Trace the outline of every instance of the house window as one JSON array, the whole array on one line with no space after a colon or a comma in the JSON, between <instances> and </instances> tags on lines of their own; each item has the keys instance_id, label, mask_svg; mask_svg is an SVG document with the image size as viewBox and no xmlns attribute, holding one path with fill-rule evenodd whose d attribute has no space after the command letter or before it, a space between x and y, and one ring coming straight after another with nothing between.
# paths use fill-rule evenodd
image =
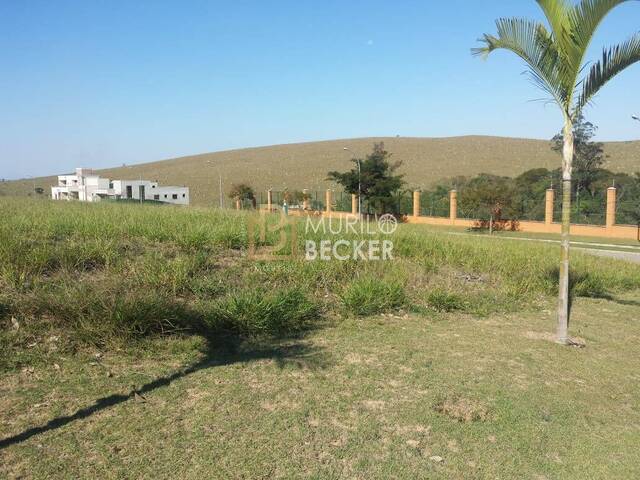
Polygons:
<instances>
[{"instance_id":1,"label":"house window","mask_svg":"<svg viewBox=\"0 0 640 480\"><path fill-rule=\"evenodd\" d=\"M164 198L167 199L167 194L166 195L165 193Z\"/></svg>"},{"instance_id":2,"label":"house window","mask_svg":"<svg viewBox=\"0 0 640 480\"><path fill-rule=\"evenodd\" d=\"M160 198L160 196L158 195L154 195L154 200L159 200Z\"/></svg>"},{"instance_id":3,"label":"house window","mask_svg":"<svg viewBox=\"0 0 640 480\"><path fill-rule=\"evenodd\" d=\"M186 198L186 194L182 194L182 198Z\"/></svg>"},{"instance_id":4,"label":"house window","mask_svg":"<svg viewBox=\"0 0 640 480\"><path fill-rule=\"evenodd\" d=\"M111 181L109 184L109 189L113 189L114 187L114 185Z\"/></svg>"},{"instance_id":5,"label":"house window","mask_svg":"<svg viewBox=\"0 0 640 480\"><path fill-rule=\"evenodd\" d=\"M176 200L177 198L178 200L178 195L176 194L172 194L172 199Z\"/></svg>"}]
</instances>

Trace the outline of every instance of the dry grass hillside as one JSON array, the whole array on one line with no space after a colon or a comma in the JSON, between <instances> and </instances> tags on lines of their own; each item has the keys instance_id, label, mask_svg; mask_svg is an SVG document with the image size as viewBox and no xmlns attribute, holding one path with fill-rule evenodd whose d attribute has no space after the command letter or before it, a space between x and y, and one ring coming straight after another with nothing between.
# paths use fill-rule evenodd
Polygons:
<instances>
[{"instance_id":1,"label":"dry grass hillside","mask_svg":"<svg viewBox=\"0 0 640 480\"><path fill-rule=\"evenodd\" d=\"M541 167L556 168L560 163L559 155L551 151L549 141L511 138L469 136L448 138L364 138L281 145L210 153L98 171L101 175L122 179L135 179L141 177L156 180L164 184L185 185L191 187L192 203L198 205L214 204L218 197L218 172L222 175L225 191L235 182L248 182L257 190L276 189L323 189L330 185L325 179L328 171L348 169L350 155L342 149L346 146L361 157L370 151L374 142L383 141L396 160L403 160L402 170L410 187L425 187L444 178L460 175L474 175L482 172L506 175L516 175L530 168ZM634 172L640 169L640 142L612 142L606 144L606 152L609 157L607 167L615 171ZM0 184L0 195L26 194L32 190L33 180L6 182ZM53 176L35 179L35 185L45 187L46 193L56 180Z\"/></svg>"}]
</instances>

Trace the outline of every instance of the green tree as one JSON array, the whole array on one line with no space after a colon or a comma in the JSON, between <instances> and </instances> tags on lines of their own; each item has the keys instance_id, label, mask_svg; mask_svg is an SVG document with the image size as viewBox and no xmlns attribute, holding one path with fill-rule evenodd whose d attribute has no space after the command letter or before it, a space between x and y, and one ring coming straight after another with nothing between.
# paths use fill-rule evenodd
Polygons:
<instances>
[{"instance_id":1,"label":"green tree","mask_svg":"<svg viewBox=\"0 0 640 480\"><path fill-rule=\"evenodd\" d=\"M554 184L559 184L559 171L550 171L545 168L536 168L525 172L514 179L516 192L514 196L514 209L517 213L515 218L527 220L544 220L545 214L545 196L546 190Z\"/></svg>"},{"instance_id":2,"label":"green tree","mask_svg":"<svg viewBox=\"0 0 640 480\"><path fill-rule=\"evenodd\" d=\"M598 175L598 171L602 168L605 162L604 147L603 143L591 141L597 131L597 127L590 122L586 121L582 111L575 120L573 128L575 150L573 164L573 193L575 197L579 198L582 193L588 192L591 196L595 196L595 191L592 187ZM562 154L564 143L564 134L561 132L552 138L552 149Z\"/></svg>"},{"instance_id":3,"label":"green tree","mask_svg":"<svg viewBox=\"0 0 640 480\"><path fill-rule=\"evenodd\" d=\"M560 109L564 119L562 175L563 193L561 259L559 281L559 295L557 341L563 344L570 344L568 335L569 313L569 260L572 175L574 152L574 124L584 109L605 84L628 67L640 60L640 33L636 34L620 45L604 49L602 59L585 66L585 57L596 30L607 15L616 7L629 0L582 0L576 4L567 0L536 0L547 20L548 25L532 20L517 18L505 18L497 20L497 35L485 34L481 40L483 47L473 49L473 53L485 58L495 50L504 49L512 52L521 58L528 66L533 82L548 94Z\"/></svg>"},{"instance_id":4,"label":"green tree","mask_svg":"<svg viewBox=\"0 0 640 480\"><path fill-rule=\"evenodd\" d=\"M514 220L518 218L515 208L515 191L513 179L489 174L481 174L468 181L461 190L458 199L458 206L461 211L467 213L467 217L480 220L483 227L504 220Z\"/></svg>"},{"instance_id":5,"label":"green tree","mask_svg":"<svg viewBox=\"0 0 640 480\"><path fill-rule=\"evenodd\" d=\"M328 179L342 185L349 194L356 194L360 191L363 199L366 203L368 212L371 213L372 208L376 213L398 213L398 201L394 196L404 184L403 175L393 175L401 165L401 161L390 163L391 154L385 150L384 142L374 144L372 153L364 159L353 158L354 168L344 173L333 171L328 173ZM360 164L360 173L357 165Z\"/></svg>"},{"instance_id":6,"label":"green tree","mask_svg":"<svg viewBox=\"0 0 640 480\"><path fill-rule=\"evenodd\" d=\"M251 186L246 183L239 183L237 184L233 184L229 193L229 198L236 200L240 200L241 202L250 201L253 207L256 208L256 202L255 191Z\"/></svg>"}]
</instances>

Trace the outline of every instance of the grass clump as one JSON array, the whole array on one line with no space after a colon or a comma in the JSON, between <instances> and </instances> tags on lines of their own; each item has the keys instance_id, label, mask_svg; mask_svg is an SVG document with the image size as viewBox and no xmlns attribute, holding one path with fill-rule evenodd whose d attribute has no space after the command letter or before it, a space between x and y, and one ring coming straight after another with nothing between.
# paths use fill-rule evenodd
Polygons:
<instances>
[{"instance_id":1,"label":"grass clump","mask_svg":"<svg viewBox=\"0 0 640 480\"><path fill-rule=\"evenodd\" d=\"M207 314L207 322L209 327L214 330L224 330L239 334L248 336L276 334L293 334L301 331L309 327L311 322L319 315L319 309L299 287L269 293L253 290L242 291L219 300Z\"/></svg>"},{"instance_id":2,"label":"grass clump","mask_svg":"<svg viewBox=\"0 0 640 480\"><path fill-rule=\"evenodd\" d=\"M80 283L76 285L52 289L49 293L30 297L32 303L23 305L22 317L27 318L31 315L48 319L55 325L71 330L78 341L92 344L107 345L122 340L140 338L155 334L166 334L181 331L197 331L201 329L200 319L183 300L161 290L138 288L130 284L116 285L106 282L95 285Z\"/></svg>"},{"instance_id":3,"label":"grass clump","mask_svg":"<svg viewBox=\"0 0 640 480\"><path fill-rule=\"evenodd\" d=\"M406 303L407 299L403 286L396 280L386 281L381 279L366 277L355 281L347 286L341 296L342 303L346 311L351 314L358 316L367 316L382 313L400 308Z\"/></svg>"},{"instance_id":4,"label":"grass clump","mask_svg":"<svg viewBox=\"0 0 640 480\"><path fill-rule=\"evenodd\" d=\"M447 312L462 311L467 309L467 303L460 295L441 289L436 289L428 293L426 300L428 306L439 312Z\"/></svg>"}]
</instances>

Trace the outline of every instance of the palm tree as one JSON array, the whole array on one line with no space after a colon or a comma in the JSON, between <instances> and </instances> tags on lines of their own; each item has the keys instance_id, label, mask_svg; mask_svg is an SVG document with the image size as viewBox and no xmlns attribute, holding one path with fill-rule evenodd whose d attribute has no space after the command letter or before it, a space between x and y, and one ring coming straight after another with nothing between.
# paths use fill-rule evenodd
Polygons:
<instances>
[{"instance_id":1,"label":"palm tree","mask_svg":"<svg viewBox=\"0 0 640 480\"><path fill-rule=\"evenodd\" d=\"M561 263L560 267L557 341L562 344L570 343L568 335L569 309L569 250L572 164L574 155L573 124L585 107L589 105L601 88L620 72L640 60L640 32L634 35L622 44L604 49L601 60L585 66L585 55L596 30L605 17L617 6L630 0L582 0L577 4L568 0L536 0L543 11L549 27L542 23L522 18L505 18L497 20L497 36L486 34L479 40L485 45L472 50L473 54L486 58L493 50L503 49L513 52L526 62L534 84L551 96L550 100L558 105L564 117L564 140L562 170L563 182Z\"/></svg>"}]
</instances>

